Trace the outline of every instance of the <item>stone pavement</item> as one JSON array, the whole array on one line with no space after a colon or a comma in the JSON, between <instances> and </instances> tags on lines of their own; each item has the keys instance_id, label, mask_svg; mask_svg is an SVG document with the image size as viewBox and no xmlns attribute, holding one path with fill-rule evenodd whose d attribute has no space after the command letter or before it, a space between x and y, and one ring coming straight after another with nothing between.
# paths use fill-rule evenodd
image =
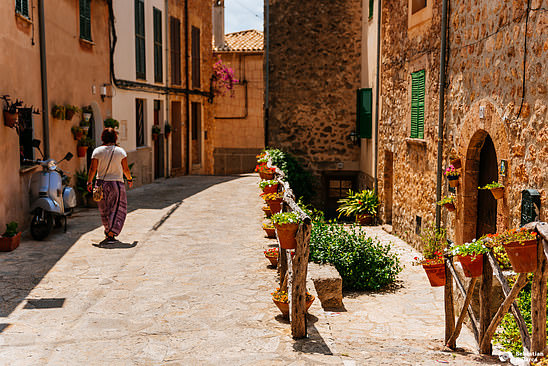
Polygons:
<instances>
[{"instance_id":1,"label":"stone pavement","mask_svg":"<svg viewBox=\"0 0 548 366\"><path fill-rule=\"evenodd\" d=\"M474 345L467 329L457 343L465 350L457 353L442 352L443 326L443 290L430 288L422 269L408 265L416 253L403 242L378 228L367 228L369 232L384 241L391 241L406 267L396 289L382 293L345 293L344 303L347 311L338 313L323 312L317 300L309 311L309 339L295 341L290 337L290 325L281 318L269 295L277 284L276 271L268 267L262 251L275 243L263 237L261 201L258 197L257 175L247 175L240 177L205 177L193 176L162 180L129 192L130 213L119 244L108 247L93 246L103 239L97 210L82 210L69 220L69 230L65 235L59 229L45 242L33 242L26 233L20 247L12 253L0 253L0 365L337 365L473 365L498 363L473 353Z\"/></svg>"}]
</instances>

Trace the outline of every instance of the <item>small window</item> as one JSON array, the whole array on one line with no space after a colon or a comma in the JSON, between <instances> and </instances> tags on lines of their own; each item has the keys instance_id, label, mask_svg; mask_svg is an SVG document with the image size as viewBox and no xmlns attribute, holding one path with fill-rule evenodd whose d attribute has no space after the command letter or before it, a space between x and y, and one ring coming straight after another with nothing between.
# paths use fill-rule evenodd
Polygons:
<instances>
[{"instance_id":1,"label":"small window","mask_svg":"<svg viewBox=\"0 0 548 366\"><path fill-rule=\"evenodd\" d=\"M373 17L374 9L374 0L369 0L369 19L370 21Z\"/></svg>"},{"instance_id":2,"label":"small window","mask_svg":"<svg viewBox=\"0 0 548 366\"><path fill-rule=\"evenodd\" d=\"M80 27L80 38L92 42L91 31L91 13L90 6L91 0L79 0Z\"/></svg>"},{"instance_id":3,"label":"small window","mask_svg":"<svg viewBox=\"0 0 548 366\"><path fill-rule=\"evenodd\" d=\"M135 0L135 44L136 66L136 78L146 80L146 68L145 45L145 25L144 4L144 0Z\"/></svg>"},{"instance_id":4,"label":"small window","mask_svg":"<svg viewBox=\"0 0 548 366\"><path fill-rule=\"evenodd\" d=\"M424 111L425 89L425 70L421 70L416 72L412 73L412 85L411 108L411 132L410 137L413 138L424 139Z\"/></svg>"},{"instance_id":5,"label":"small window","mask_svg":"<svg viewBox=\"0 0 548 366\"><path fill-rule=\"evenodd\" d=\"M163 82L163 63L162 48L162 13L159 9L155 8L153 10L153 20L154 42L154 76L155 82Z\"/></svg>"},{"instance_id":6,"label":"small window","mask_svg":"<svg viewBox=\"0 0 548 366\"><path fill-rule=\"evenodd\" d=\"M427 7L427 0L411 0L412 2L411 1L412 6L411 13L414 14L419 11Z\"/></svg>"},{"instance_id":7,"label":"small window","mask_svg":"<svg viewBox=\"0 0 548 366\"><path fill-rule=\"evenodd\" d=\"M145 130L144 109L144 99L136 99L136 146L138 147L145 146Z\"/></svg>"},{"instance_id":8,"label":"small window","mask_svg":"<svg viewBox=\"0 0 548 366\"><path fill-rule=\"evenodd\" d=\"M29 18L29 7L28 0L15 0L15 12L27 18Z\"/></svg>"},{"instance_id":9,"label":"small window","mask_svg":"<svg viewBox=\"0 0 548 366\"><path fill-rule=\"evenodd\" d=\"M25 159L34 160L34 149L32 144L33 136L33 129L32 108L18 108L19 115L18 119L19 125L19 135L20 155L20 159L21 165L24 165L23 160Z\"/></svg>"}]
</instances>

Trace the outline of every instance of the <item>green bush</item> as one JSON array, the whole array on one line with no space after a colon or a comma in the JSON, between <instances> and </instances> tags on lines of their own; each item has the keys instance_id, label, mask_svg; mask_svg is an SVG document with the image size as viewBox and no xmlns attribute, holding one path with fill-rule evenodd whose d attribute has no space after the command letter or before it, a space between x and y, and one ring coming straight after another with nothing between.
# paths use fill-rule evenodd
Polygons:
<instances>
[{"instance_id":1,"label":"green bush","mask_svg":"<svg viewBox=\"0 0 548 366\"><path fill-rule=\"evenodd\" d=\"M302 166L292 154L276 149L266 149L271 158L272 164L276 166L285 173L288 182L296 197L301 197L306 202L310 202L310 201L314 194L313 182L312 175L302 167Z\"/></svg>"},{"instance_id":2,"label":"green bush","mask_svg":"<svg viewBox=\"0 0 548 366\"><path fill-rule=\"evenodd\" d=\"M330 222L317 221L313 223L310 244L310 260L319 264L328 263L334 265L343 279L343 288L353 290L378 290L394 282L397 276L402 270L399 259L395 254L390 252L390 244L383 244L376 239L367 237L365 233L354 226L347 230L343 226Z\"/></svg>"}]
</instances>

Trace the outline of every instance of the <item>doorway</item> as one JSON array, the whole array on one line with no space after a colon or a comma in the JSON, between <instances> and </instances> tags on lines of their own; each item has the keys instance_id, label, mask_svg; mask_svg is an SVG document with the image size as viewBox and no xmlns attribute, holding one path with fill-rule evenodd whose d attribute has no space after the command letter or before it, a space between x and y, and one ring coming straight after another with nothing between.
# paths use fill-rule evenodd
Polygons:
<instances>
[{"instance_id":1,"label":"doorway","mask_svg":"<svg viewBox=\"0 0 548 366\"><path fill-rule=\"evenodd\" d=\"M357 178L358 176L357 172L338 172L324 172L324 184L326 188L325 193L325 210L324 210L326 218L330 219L334 219L338 218L338 214L337 209L339 205L338 201L343 198L346 198L349 190L353 190L355 192L357 189ZM351 217L340 216L342 221L351 221L355 218Z\"/></svg>"},{"instance_id":2,"label":"doorway","mask_svg":"<svg viewBox=\"0 0 548 366\"><path fill-rule=\"evenodd\" d=\"M202 132L201 121L201 104L196 102L191 102L191 110L192 132L191 130L192 139L191 143L192 149L192 162L193 168L201 166L201 152L202 148L201 139Z\"/></svg>"},{"instance_id":3,"label":"doorway","mask_svg":"<svg viewBox=\"0 0 548 366\"><path fill-rule=\"evenodd\" d=\"M154 178L156 179L160 178L164 176L164 142L163 135L159 135L157 140L154 141ZM161 115L161 105L162 105L160 100L154 100L153 117L153 121L154 125L160 127Z\"/></svg>"},{"instance_id":4,"label":"doorway","mask_svg":"<svg viewBox=\"0 0 548 366\"><path fill-rule=\"evenodd\" d=\"M393 195L393 152L389 151L385 151L384 158L383 186L384 194L384 220L386 224L392 224L392 217Z\"/></svg>"},{"instance_id":5,"label":"doorway","mask_svg":"<svg viewBox=\"0 0 548 366\"><path fill-rule=\"evenodd\" d=\"M172 132L172 159L172 168L173 174L176 175L181 170L182 166L181 131L181 102L175 101L171 103L171 110Z\"/></svg>"},{"instance_id":6,"label":"doorway","mask_svg":"<svg viewBox=\"0 0 548 366\"><path fill-rule=\"evenodd\" d=\"M476 238L479 238L485 234L496 233L497 227L497 201L489 190L478 190L477 207L477 215ZM491 137L487 135L480 152L479 163L478 188L490 183L498 181L498 169L497 158L495 148Z\"/></svg>"}]
</instances>

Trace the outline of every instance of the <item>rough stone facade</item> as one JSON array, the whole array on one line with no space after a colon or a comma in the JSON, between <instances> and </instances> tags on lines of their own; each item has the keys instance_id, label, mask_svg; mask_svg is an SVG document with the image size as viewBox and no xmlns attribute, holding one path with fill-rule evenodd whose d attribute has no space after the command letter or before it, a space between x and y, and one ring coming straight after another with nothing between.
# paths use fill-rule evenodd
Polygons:
<instances>
[{"instance_id":1,"label":"rough stone facade","mask_svg":"<svg viewBox=\"0 0 548 366\"><path fill-rule=\"evenodd\" d=\"M480 151L490 136L495 147L497 167L506 159L508 170L506 176L499 176L499 180L506 186L504 199L497 201L497 232L520 224L521 190L528 188L537 189L541 195L541 220L547 220L546 200L548 191L547 169L548 163L547 89L545 83L548 73L546 64L548 13L541 10L530 10L527 37L527 54L525 76L523 81L523 67L527 1L497 2L460 0L451 3L449 26L449 55L447 63L447 83L445 109L443 168L448 167L450 155L462 158L460 185L456 190L457 204L456 214L442 209L442 221L449 229L449 237L459 243L475 239L478 210L478 183ZM417 217L421 218L422 226L434 220L436 205L437 142L438 124L441 1L434 3L431 10L431 18L410 29L408 27L408 0L383 3L381 87L381 114L379 124L379 191L381 203L381 217L387 222L391 216L395 233L410 243L420 246ZM423 69L426 73L424 140L410 139L411 73ZM545 0L532 0L531 9L548 7ZM447 183L444 177L442 193L448 195ZM525 81L525 93L522 85Z\"/></svg>"},{"instance_id":2,"label":"rough stone facade","mask_svg":"<svg viewBox=\"0 0 548 366\"><path fill-rule=\"evenodd\" d=\"M338 0L314 2L277 1L269 0L270 13L269 80L267 122L268 145L281 148L296 154L318 179L325 171L359 171L359 147L351 142L349 136L356 127L356 90L360 87L362 10L362 0Z\"/></svg>"}]
</instances>

